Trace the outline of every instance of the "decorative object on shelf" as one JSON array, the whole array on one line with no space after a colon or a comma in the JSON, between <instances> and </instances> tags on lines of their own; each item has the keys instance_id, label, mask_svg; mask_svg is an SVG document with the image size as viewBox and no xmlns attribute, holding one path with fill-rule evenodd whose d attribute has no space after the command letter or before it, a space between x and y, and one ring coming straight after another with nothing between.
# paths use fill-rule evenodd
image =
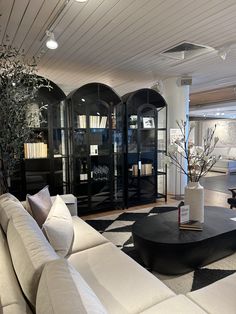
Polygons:
<instances>
[{"instance_id":1,"label":"decorative object on shelf","mask_svg":"<svg viewBox=\"0 0 236 314\"><path fill-rule=\"evenodd\" d=\"M0 125L1 123L0 134L0 193L8 192L9 184L9 178L18 166L23 155L23 145L30 136L32 130L28 127L33 123L35 115L39 113L41 109L40 107L34 112L27 114L29 102L32 102L39 89L43 87L51 88L50 87L49 81L38 76L37 75L37 59L27 60L22 50L6 45L1 45L0 50L1 54L0 59L1 72L0 93ZM35 123L39 123L36 118Z\"/></svg>"},{"instance_id":2,"label":"decorative object on shelf","mask_svg":"<svg viewBox=\"0 0 236 314\"><path fill-rule=\"evenodd\" d=\"M212 154L215 147L219 139L214 136L216 128L216 124L213 129L208 129L203 139L203 147L196 146L188 139L195 125L192 123L188 132L188 126L186 121L176 121L182 136L174 141L175 142L168 147L165 163L175 165L181 172L187 176L189 182L185 189L185 204L190 206L190 220L197 220L203 223L204 221L204 190L199 182L200 178L206 175L207 173L222 156L216 156ZM180 157L183 159L183 163L179 163Z\"/></svg>"},{"instance_id":3,"label":"decorative object on shelf","mask_svg":"<svg viewBox=\"0 0 236 314\"><path fill-rule=\"evenodd\" d=\"M153 117L143 117L143 128L155 128L155 124L154 119Z\"/></svg>"},{"instance_id":4,"label":"decorative object on shelf","mask_svg":"<svg viewBox=\"0 0 236 314\"><path fill-rule=\"evenodd\" d=\"M98 145L90 145L90 156L94 156L98 155Z\"/></svg>"},{"instance_id":5,"label":"decorative object on shelf","mask_svg":"<svg viewBox=\"0 0 236 314\"><path fill-rule=\"evenodd\" d=\"M131 115L129 118L129 127L132 129L137 129L138 125L138 119L137 115Z\"/></svg>"}]
</instances>

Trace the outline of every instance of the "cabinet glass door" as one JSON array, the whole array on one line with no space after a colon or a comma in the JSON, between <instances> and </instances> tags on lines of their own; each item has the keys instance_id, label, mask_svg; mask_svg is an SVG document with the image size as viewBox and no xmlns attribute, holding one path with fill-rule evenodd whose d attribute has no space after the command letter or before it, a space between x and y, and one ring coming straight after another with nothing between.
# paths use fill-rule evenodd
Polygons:
<instances>
[{"instance_id":1,"label":"cabinet glass door","mask_svg":"<svg viewBox=\"0 0 236 314\"><path fill-rule=\"evenodd\" d=\"M119 196L121 169L121 142L122 130L117 131L117 125L116 120L117 116L116 105L121 102L119 98L112 89L105 85L97 83L91 83L83 86L69 96L71 100L72 114L72 119L74 126L73 133L73 146L72 151L74 164L72 176L73 180L73 190L78 199L78 213L116 207L122 196Z\"/></svg>"}]
</instances>

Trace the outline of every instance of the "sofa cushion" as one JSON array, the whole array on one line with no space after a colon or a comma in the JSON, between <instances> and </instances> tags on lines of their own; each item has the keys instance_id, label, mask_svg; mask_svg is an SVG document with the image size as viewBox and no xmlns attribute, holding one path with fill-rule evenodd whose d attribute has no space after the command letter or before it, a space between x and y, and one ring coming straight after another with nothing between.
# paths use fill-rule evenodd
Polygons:
<instances>
[{"instance_id":1,"label":"sofa cushion","mask_svg":"<svg viewBox=\"0 0 236 314\"><path fill-rule=\"evenodd\" d=\"M42 269L46 262L59 258L58 256L48 242L34 219L28 214L26 215L14 215L8 225L7 234L7 238L12 260L16 274L20 283L22 289L25 295L31 304L35 306L37 288Z\"/></svg>"},{"instance_id":2,"label":"sofa cushion","mask_svg":"<svg viewBox=\"0 0 236 314\"><path fill-rule=\"evenodd\" d=\"M15 214L19 215L17 214L27 215L27 213L26 211L20 202L16 197L9 193L6 193L0 196L0 222L3 229L6 234L7 230L7 228L10 218Z\"/></svg>"},{"instance_id":3,"label":"sofa cushion","mask_svg":"<svg viewBox=\"0 0 236 314\"><path fill-rule=\"evenodd\" d=\"M235 147L231 147L228 154L228 158L234 160L236 160L236 148Z\"/></svg>"},{"instance_id":4,"label":"sofa cushion","mask_svg":"<svg viewBox=\"0 0 236 314\"><path fill-rule=\"evenodd\" d=\"M91 314L107 314L107 312L97 297L78 272L64 259L60 259L49 263L44 268L40 281L37 295L36 306L36 310L37 314L64 314L66 313L75 314L79 313L84 314L88 313Z\"/></svg>"},{"instance_id":5,"label":"sofa cushion","mask_svg":"<svg viewBox=\"0 0 236 314\"><path fill-rule=\"evenodd\" d=\"M72 247L70 249L68 253L68 255L70 255L83 250L108 242L108 240L93 228L80 218L77 216L73 216L72 218L74 231L74 235Z\"/></svg>"},{"instance_id":6,"label":"sofa cushion","mask_svg":"<svg viewBox=\"0 0 236 314\"><path fill-rule=\"evenodd\" d=\"M67 206L71 214L71 216L77 216L77 198L72 194L63 194L65 195L60 195L60 196L63 200ZM51 196L52 203L53 203L56 197L57 196Z\"/></svg>"},{"instance_id":7,"label":"sofa cushion","mask_svg":"<svg viewBox=\"0 0 236 314\"><path fill-rule=\"evenodd\" d=\"M27 200L30 206L31 211L34 218L41 228L46 219L51 208L52 204L49 191L47 186L46 186L37 193L33 195L27 195Z\"/></svg>"},{"instance_id":8,"label":"sofa cushion","mask_svg":"<svg viewBox=\"0 0 236 314\"><path fill-rule=\"evenodd\" d=\"M170 298L159 303L147 309L140 313L141 314L171 314L169 313L178 314L202 314L207 313L200 307L193 302L189 300L186 296L182 295L178 295Z\"/></svg>"},{"instance_id":9,"label":"sofa cushion","mask_svg":"<svg viewBox=\"0 0 236 314\"><path fill-rule=\"evenodd\" d=\"M236 274L233 274L201 289L188 293L187 296L188 297L207 311L208 313L217 314L225 313L230 314L236 314L236 300L235 296L236 286Z\"/></svg>"},{"instance_id":10,"label":"sofa cushion","mask_svg":"<svg viewBox=\"0 0 236 314\"><path fill-rule=\"evenodd\" d=\"M64 257L66 256L72 244L73 236L74 230L73 232L73 227L72 218L68 208L64 202L58 194L51 208L47 218L42 227L42 229L46 235L50 243L59 256Z\"/></svg>"},{"instance_id":11,"label":"sofa cushion","mask_svg":"<svg viewBox=\"0 0 236 314\"><path fill-rule=\"evenodd\" d=\"M75 253L68 258L69 262L76 268L87 283L95 293L106 309L109 313L116 314L138 313L151 306L170 297L176 295L158 279L137 263L127 255L121 251L111 243L105 243L94 247Z\"/></svg>"},{"instance_id":12,"label":"sofa cushion","mask_svg":"<svg viewBox=\"0 0 236 314\"><path fill-rule=\"evenodd\" d=\"M8 247L6 238L3 231L1 227L0 228L0 285L0 313L14 313L19 314L17 313L25 314L32 313L28 306L25 300L20 287L14 271ZM2 306L2 312L1 310Z\"/></svg>"},{"instance_id":13,"label":"sofa cushion","mask_svg":"<svg viewBox=\"0 0 236 314\"><path fill-rule=\"evenodd\" d=\"M212 155L216 155L217 157L220 156L223 158L228 158L230 148L228 147L215 147L213 151Z\"/></svg>"},{"instance_id":14,"label":"sofa cushion","mask_svg":"<svg viewBox=\"0 0 236 314\"><path fill-rule=\"evenodd\" d=\"M29 308L25 309L21 308L23 307L18 304L16 304L12 303L14 304L9 304L5 306L1 307L0 305L0 313L3 314L31 314L33 313Z\"/></svg>"}]
</instances>

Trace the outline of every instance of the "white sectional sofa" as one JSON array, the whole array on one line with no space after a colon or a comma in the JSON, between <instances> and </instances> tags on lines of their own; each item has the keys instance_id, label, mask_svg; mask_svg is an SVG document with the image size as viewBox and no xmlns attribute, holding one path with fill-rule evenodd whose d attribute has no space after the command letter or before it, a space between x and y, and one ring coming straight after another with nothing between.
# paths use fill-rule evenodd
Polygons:
<instances>
[{"instance_id":1,"label":"white sectional sofa","mask_svg":"<svg viewBox=\"0 0 236 314\"><path fill-rule=\"evenodd\" d=\"M117 248L94 229L76 215L72 217L74 233L73 242L66 257L61 259L52 247L35 221L24 208L21 203L9 194L0 196L0 285L0 313L7 314L22 314L26 313L49 314L106 314L134 314L138 313L147 314L178 314L225 313L229 314L236 313L236 299L233 295L236 291L236 274L231 276L203 289L185 295L177 295L166 286L158 279ZM70 204L71 213L76 213L76 202L73 207L73 196L67 198Z\"/></svg>"},{"instance_id":2,"label":"white sectional sofa","mask_svg":"<svg viewBox=\"0 0 236 314\"><path fill-rule=\"evenodd\" d=\"M221 159L217 161L211 170L217 172L232 173L236 172L236 148L234 147L216 147L213 152L214 155L219 156L220 154L221 158Z\"/></svg>"}]
</instances>

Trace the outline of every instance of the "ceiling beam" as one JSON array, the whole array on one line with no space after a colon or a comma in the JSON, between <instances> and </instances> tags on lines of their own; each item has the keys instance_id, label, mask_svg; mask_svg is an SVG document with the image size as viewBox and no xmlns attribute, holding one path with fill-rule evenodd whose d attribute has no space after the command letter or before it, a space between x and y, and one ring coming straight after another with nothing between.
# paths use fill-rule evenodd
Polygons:
<instances>
[{"instance_id":1,"label":"ceiling beam","mask_svg":"<svg viewBox=\"0 0 236 314\"><path fill-rule=\"evenodd\" d=\"M202 105L211 104L215 104L224 102L228 102L234 100L236 100L236 86L234 85L222 88L214 89L206 91L198 92L190 94L190 106Z\"/></svg>"}]
</instances>

